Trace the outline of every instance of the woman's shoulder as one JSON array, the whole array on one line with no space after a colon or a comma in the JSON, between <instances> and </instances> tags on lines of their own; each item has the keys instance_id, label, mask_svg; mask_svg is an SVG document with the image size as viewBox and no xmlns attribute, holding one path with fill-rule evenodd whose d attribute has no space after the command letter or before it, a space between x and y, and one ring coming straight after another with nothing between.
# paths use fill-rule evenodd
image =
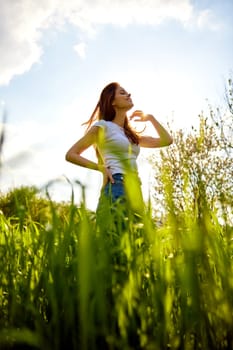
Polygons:
<instances>
[{"instance_id":1,"label":"woman's shoulder","mask_svg":"<svg viewBox=\"0 0 233 350\"><path fill-rule=\"evenodd\" d=\"M107 126L107 121L106 121L102 119L103 120L100 120L94 123L93 126L104 128L108 127Z\"/></svg>"}]
</instances>

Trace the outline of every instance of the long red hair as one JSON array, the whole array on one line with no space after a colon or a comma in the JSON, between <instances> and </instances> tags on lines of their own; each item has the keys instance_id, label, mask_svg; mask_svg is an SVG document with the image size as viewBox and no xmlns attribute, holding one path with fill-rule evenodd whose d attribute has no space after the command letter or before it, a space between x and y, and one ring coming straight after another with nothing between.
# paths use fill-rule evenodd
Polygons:
<instances>
[{"instance_id":1,"label":"long red hair","mask_svg":"<svg viewBox=\"0 0 233 350\"><path fill-rule=\"evenodd\" d=\"M88 121L83 124L88 126L87 127L87 131L95 121L101 120L112 121L115 117L115 109L114 109L112 104L115 97L115 93L118 86L119 88L119 83L115 82L113 82L105 86L105 87L102 91L98 102L91 116ZM124 124L124 131L129 140L133 143L138 144L139 142L139 137L135 130L132 129L129 124L128 119L126 116Z\"/></svg>"}]
</instances>

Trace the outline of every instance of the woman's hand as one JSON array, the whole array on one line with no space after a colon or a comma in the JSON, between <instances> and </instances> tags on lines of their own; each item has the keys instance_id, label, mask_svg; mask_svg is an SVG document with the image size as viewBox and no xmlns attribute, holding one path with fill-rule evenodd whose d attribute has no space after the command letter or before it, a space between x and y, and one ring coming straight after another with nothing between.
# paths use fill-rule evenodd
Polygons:
<instances>
[{"instance_id":1,"label":"woman's hand","mask_svg":"<svg viewBox=\"0 0 233 350\"><path fill-rule=\"evenodd\" d=\"M99 168L100 172L101 171L103 175L103 187L110 181L112 183L114 183L114 178L113 180L112 174L109 168L103 165L102 164Z\"/></svg>"},{"instance_id":2,"label":"woman's hand","mask_svg":"<svg viewBox=\"0 0 233 350\"><path fill-rule=\"evenodd\" d=\"M141 122L152 121L150 120L154 119L153 115L149 114L144 114L143 111L139 110L135 110L129 118L129 119L134 121L137 122Z\"/></svg>"}]
</instances>

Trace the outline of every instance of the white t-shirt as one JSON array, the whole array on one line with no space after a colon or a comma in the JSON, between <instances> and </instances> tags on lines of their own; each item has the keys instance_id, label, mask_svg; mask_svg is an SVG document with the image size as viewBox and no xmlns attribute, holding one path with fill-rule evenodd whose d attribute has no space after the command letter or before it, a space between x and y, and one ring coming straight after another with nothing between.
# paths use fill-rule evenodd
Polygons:
<instances>
[{"instance_id":1,"label":"white t-shirt","mask_svg":"<svg viewBox=\"0 0 233 350\"><path fill-rule=\"evenodd\" d=\"M137 164L136 160L138 155L140 151L140 147L130 141L124 133L124 129L117 124L110 121L101 120L93 124L93 126L101 127L104 131L103 139L98 142L98 148L106 166L109 167L112 174L120 173L125 174L128 170L137 172Z\"/></svg>"}]
</instances>

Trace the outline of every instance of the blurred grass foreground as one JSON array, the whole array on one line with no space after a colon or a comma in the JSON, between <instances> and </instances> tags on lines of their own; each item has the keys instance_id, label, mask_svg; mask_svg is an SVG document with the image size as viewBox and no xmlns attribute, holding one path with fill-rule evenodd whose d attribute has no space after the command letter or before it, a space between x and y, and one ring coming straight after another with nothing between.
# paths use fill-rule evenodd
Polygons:
<instances>
[{"instance_id":1,"label":"blurred grass foreground","mask_svg":"<svg viewBox=\"0 0 233 350\"><path fill-rule=\"evenodd\" d=\"M143 349L147 350L178 349L186 350L201 349L233 349L233 199L232 176L233 172L232 151L232 111L229 107L224 113L210 111L209 117L200 116L200 126L186 136L180 131L173 135L175 144L149 160L155 171L154 195L151 204L138 203L143 210L136 216L133 210L126 211L121 204L113 213L106 207L105 219L96 221L96 215L87 209L84 200L77 208L72 197L70 203L55 203L48 197L40 197L38 189L22 187L0 195L0 349L38 349L42 350L75 349L88 350ZM132 201L137 200L131 192Z\"/></svg>"}]
</instances>

